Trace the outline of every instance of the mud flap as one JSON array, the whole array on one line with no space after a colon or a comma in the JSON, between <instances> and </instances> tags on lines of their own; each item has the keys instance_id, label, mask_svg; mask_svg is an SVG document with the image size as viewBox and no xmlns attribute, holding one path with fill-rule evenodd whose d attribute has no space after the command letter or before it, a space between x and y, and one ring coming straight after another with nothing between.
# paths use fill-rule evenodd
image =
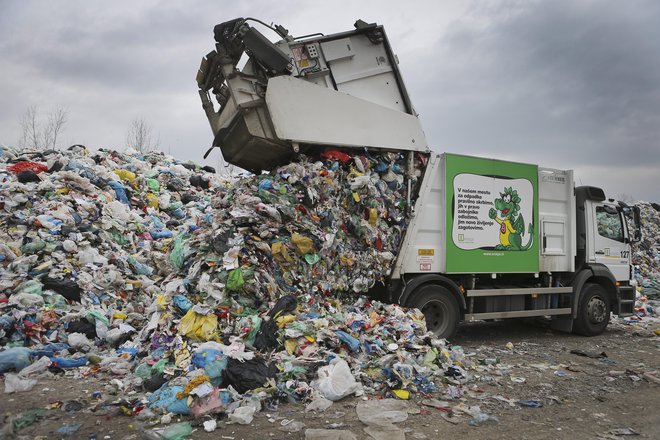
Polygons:
<instances>
[{"instance_id":1,"label":"mud flap","mask_svg":"<svg viewBox=\"0 0 660 440\"><path fill-rule=\"evenodd\" d=\"M553 317L551 321L551 329L554 330L570 333L573 329L573 319L570 315L568 316L561 316Z\"/></svg>"}]
</instances>

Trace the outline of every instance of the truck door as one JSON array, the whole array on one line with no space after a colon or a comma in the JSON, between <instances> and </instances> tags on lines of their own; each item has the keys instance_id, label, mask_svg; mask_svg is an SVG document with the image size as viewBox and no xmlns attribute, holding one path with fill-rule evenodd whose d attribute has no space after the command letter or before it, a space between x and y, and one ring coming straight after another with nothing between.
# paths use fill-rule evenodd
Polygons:
<instances>
[{"instance_id":1,"label":"truck door","mask_svg":"<svg viewBox=\"0 0 660 440\"><path fill-rule=\"evenodd\" d=\"M617 281L628 281L630 272L630 247L627 238L627 232L621 211L614 205L593 203L591 212L594 225L592 247L593 253L589 252L592 261L606 265L615 277Z\"/></svg>"}]
</instances>

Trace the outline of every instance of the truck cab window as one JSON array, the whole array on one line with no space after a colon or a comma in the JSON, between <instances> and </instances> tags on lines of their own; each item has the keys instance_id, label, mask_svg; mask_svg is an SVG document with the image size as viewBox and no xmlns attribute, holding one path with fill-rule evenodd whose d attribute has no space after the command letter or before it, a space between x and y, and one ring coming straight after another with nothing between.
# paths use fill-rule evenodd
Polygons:
<instances>
[{"instance_id":1,"label":"truck cab window","mask_svg":"<svg viewBox=\"0 0 660 440\"><path fill-rule=\"evenodd\" d=\"M624 242L623 230L622 226L621 217L618 211L614 211L611 209L607 209L604 207L596 207L596 214L598 230L599 235L614 240L621 242Z\"/></svg>"}]
</instances>

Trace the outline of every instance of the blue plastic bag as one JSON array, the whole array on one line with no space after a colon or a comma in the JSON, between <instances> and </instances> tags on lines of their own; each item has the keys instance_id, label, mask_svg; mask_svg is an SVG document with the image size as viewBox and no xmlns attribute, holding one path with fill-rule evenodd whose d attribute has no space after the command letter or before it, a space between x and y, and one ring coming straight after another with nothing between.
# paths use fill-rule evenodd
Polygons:
<instances>
[{"instance_id":1,"label":"blue plastic bag","mask_svg":"<svg viewBox=\"0 0 660 440\"><path fill-rule=\"evenodd\" d=\"M348 346L351 351L356 351L358 350L360 346L360 342L355 338L345 332L340 330L336 330L335 332L342 342Z\"/></svg>"},{"instance_id":2,"label":"blue plastic bag","mask_svg":"<svg viewBox=\"0 0 660 440\"><path fill-rule=\"evenodd\" d=\"M49 358L55 366L62 368L71 368L80 367L86 365L88 362L87 358L85 357L74 359L69 359L57 357L54 356Z\"/></svg>"},{"instance_id":3,"label":"blue plastic bag","mask_svg":"<svg viewBox=\"0 0 660 440\"><path fill-rule=\"evenodd\" d=\"M186 312L193 306L192 302L182 295L175 295L172 299L173 302L176 307L180 310L185 313Z\"/></svg>"},{"instance_id":4,"label":"blue plastic bag","mask_svg":"<svg viewBox=\"0 0 660 440\"><path fill-rule=\"evenodd\" d=\"M169 387L166 383L164 385L153 393L147 398L149 403L149 408L161 408L172 413L182 415L190 415L190 410L186 404L187 398L180 399L176 399L177 393L185 391L183 386L175 386Z\"/></svg>"},{"instance_id":5,"label":"blue plastic bag","mask_svg":"<svg viewBox=\"0 0 660 440\"><path fill-rule=\"evenodd\" d=\"M20 371L31 363L30 355L32 350L24 347L13 347L1 352L0 353L0 373L12 370Z\"/></svg>"},{"instance_id":6,"label":"blue plastic bag","mask_svg":"<svg viewBox=\"0 0 660 440\"><path fill-rule=\"evenodd\" d=\"M192 362L196 367L200 368L204 368L208 364L218 359L222 359L224 356L222 351L213 349L207 349L200 352L195 353L192 358Z\"/></svg>"},{"instance_id":7,"label":"blue plastic bag","mask_svg":"<svg viewBox=\"0 0 660 440\"><path fill-rule=\"evenodd\" d=\"M116 181L110 181L109 180L108 185L114 189L118 200L123 203L129 206L131 206L131 204L128 198L126 193L125 188L122 184Z\"/></svg>"}]
</instances>

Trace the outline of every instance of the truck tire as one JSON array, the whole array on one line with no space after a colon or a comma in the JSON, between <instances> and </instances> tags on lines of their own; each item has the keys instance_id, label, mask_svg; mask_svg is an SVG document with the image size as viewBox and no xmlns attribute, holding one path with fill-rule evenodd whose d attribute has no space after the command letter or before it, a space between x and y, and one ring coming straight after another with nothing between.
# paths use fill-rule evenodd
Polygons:
<instances>
[{"instance_id":1,"label":"truck tire","mask_svg":"<svg viewBox=\"0 0 660 440\"><path fill-rule=\"evenodd\" d=\"M459 320L459 307L457 301L449 290L441 286L432 284L428 284L420 287L414 292L407 305L411 307L417 308L424 314L428 330L432 332L439 338L450 338L455 334Z\"/></svg>"},{"instance_id":2,"label":"truck tire","mask_svg":"<svg viewBox=\"0 0 660 440\"><path fill-rule=\"evenodd\" d=\"M604 288L598 284L589 283L584 286L578 306L577 317L574 319L573 332L585 336L594 336L602 334L605 330L609 322L610 316L610 300Z\"/></svg>"}]
</instances>

